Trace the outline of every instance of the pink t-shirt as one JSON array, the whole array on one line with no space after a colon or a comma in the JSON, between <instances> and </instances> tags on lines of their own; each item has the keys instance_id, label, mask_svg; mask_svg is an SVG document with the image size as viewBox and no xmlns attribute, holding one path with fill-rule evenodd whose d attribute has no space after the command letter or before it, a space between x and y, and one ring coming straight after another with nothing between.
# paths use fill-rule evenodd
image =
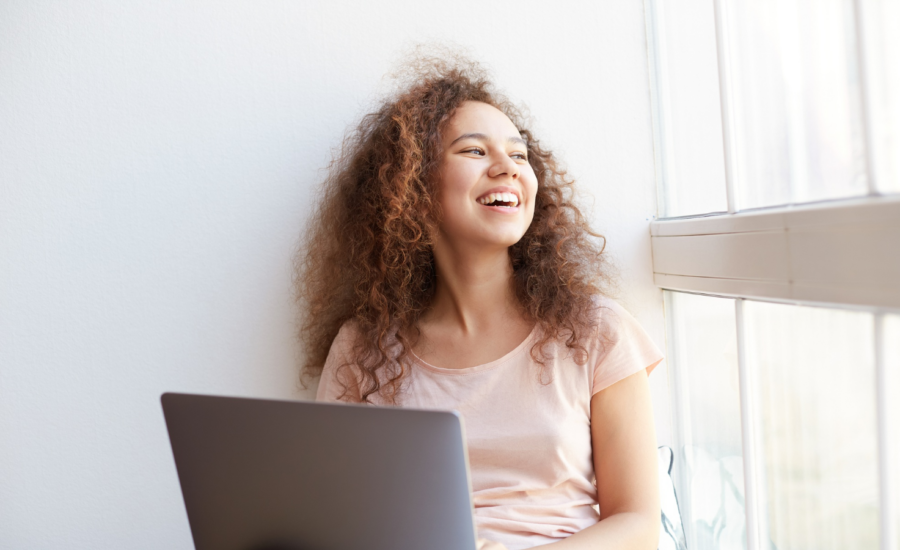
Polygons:
<instances>
[{"instance_id":1,"label":"pink t-shirt","mask_svg":"<svg viewBox=\"0 0 900 550\"><path fill-rule=\"evenodd\" d=\"M649 374L663 356L634 318L611 299L597 299L599 320L597 331L586 343L589 358L579 366L563 344L554 345L552 356L547 362L541 383L540 368L529 353L538 336L536 328L518 347L496 361L469 368L457 369L436 367L414 357L399 403L401 407L458 410L464 418L478 536L505 544L511 550L517 550L558 541L599 521L590 429L590 399L595 393L645 368ZM332 345L317 392L317 401L335 401L343 389L336 379L337 366L343 364L351 350L352 330L345 324ZM344 397L346 401L359 401L359 394Z\"/></svg>"}]
</instances>

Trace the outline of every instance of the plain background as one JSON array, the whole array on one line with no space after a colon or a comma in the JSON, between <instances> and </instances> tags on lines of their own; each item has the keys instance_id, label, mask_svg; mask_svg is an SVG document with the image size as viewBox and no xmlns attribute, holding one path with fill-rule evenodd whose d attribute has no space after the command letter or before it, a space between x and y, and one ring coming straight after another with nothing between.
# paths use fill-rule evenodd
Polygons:
<instances>
[{"instance_id":1,"label":"plain background","mask_svg":"<svg viewBox=\"0 0 900 550\"><path fill-rule=\"evenodd\" d=\"M344 133L390 84L384 78L411 43L451 40L491 67L499 86L531 109L539 137L559 154L584 191L595 228L606 235L622 276L620 299L664 350L662 295L653 285L648 225L656 211L646 43L642 2L513 2L331 1L51 2L6 0L0 3L0 547L7 549L188 549L191 540L159 403L161 392L172 391L309 399L297 384L298 348L291 297L291 260L323 170ZM651 376L660 442L670 442L665 368Z\"/></svg>"}]
</instances>

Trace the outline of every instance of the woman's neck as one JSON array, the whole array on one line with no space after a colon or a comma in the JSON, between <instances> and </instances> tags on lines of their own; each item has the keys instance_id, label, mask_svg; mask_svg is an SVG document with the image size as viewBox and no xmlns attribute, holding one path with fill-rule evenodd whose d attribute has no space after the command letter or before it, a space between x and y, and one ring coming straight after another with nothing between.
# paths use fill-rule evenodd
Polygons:
<instances>
[{"instance_id":1,"label":"woman's neck","mask_svg":"<svg viewBox=\"0 0 900 550\"><path fill-rule=\"evenodd\" d=\"M466 335L473 335L499 323L509 323L512 316L521 317L512 282L513 270L507 249L468 251L453 250L448 247L436 246L434 251L437 271L435 296L425 321L455 329Z\"/></svg>"}]
</instances>

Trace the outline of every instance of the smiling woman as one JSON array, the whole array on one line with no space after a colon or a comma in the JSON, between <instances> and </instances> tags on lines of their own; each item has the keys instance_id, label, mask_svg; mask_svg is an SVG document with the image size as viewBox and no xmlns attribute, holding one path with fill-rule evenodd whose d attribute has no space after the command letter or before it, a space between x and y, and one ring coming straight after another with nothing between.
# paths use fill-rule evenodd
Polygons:
<instances>
[{"instance_id":1,"label":"smiling woman","mask_svg":"<svg viewBox=\"0 0 900 550\"><path fill-rule=\"evenodd\" d=\"M399 77L398 92L386 99L378 110L365 116L344 142L341 155L333 161L316 210L311 218L297 262L297 293L305 319L300 335L306 349L305 375L319 376L339 329L350 320L361 334L358 366L362 372L361 398L365 401L377 394L392 402L400 389L411 329L420 327L422 316L433 309L439 279L435 259L443 228L454 227L470 238L499 239L487 221L469 228L476 218L458 219L466 213L473 217L477 199L497 185L513 186L506 177L478 189L476 196L458 198L452 175L464 169L449 160L486 160L471 163L483 167L498 156L496 146L488 151L474 134L489 135L490 128L463 127L463 116L492 111L506 120L501 139L515 138L519 147L509 153L526 156L528 162L509 160L532 173L536 186L529 223L516 229L525 235L503 237L502 272L512 267L511 287L522 313L541 325L543 335L533 350L538 353L546 344L563 337L568 348L583 351L582 338L595 323L593 297L603 294L609 282L601 237L592 231L573 200L572 180L524 125L524 118L505 96L495 90L479 66L465 59L423 57L409 62ZM446 205L438 196L446 193Z\"/></svg>"},{"instance_id":2,"label":"smiling woman","mask_svg":"<svg viewBox=\"0 0 900 550\"><path fill-rule=\"evenodd\" d=\"M478 66L465 60L421 58L410 64L404 86L375 112L367 115L345 142L342 155L333 163L298 261L297 292L306 316L301 335L307 348L306 377L320 376L318 400L458 410L465 419L479 547L517 550L552 543L560 550L593 547L648 549L657 547L659 514L655 437L646 375L663 359L635 319L603 293L608 281L602 239L591 230L573 200L573 184L548 150L541 146L511 103L495 90Z\"/></svg>"},{"instance_id":3,"label":"smiling woman","mask_svg":"<svg viewBox=\"0 0 900 550\"><path fill-rule=\"evenodd\" d=\"M534 214L534 202L538 181L528 159L527 144L519 135L519 130L504 113L495 107L482 102L468 101L460 106L449 121L441 139L444 143L438 180L440 184L440 203L444 207L441 232L456 235L462 239L501 247L505 250L520 240L530 225ZM477 132L467 131L478 128Z\"/></svg>"}]
</instances>

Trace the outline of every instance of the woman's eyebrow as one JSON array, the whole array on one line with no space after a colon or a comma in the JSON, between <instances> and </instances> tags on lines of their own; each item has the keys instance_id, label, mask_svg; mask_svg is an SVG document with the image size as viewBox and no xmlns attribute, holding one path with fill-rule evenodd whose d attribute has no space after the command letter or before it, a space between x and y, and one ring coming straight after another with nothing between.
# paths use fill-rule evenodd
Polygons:
<instances>
[{"instance_id":1,"label":"woman's eyebrow","mask_svg":"<svg viewBox=\"0 0 900 550\"><path fill-rule=\"evenodd\" d=\"M461 135L455 139L451 142L451 146L457 142L464 139L468 139L487 140L489 139L487 135L482 133L466 133ZM508 143L509 142L518 144L527 145L526 141L522 138L518 136L512 136L507 139Z\"/></svg>"},{"instance_id":2,"label":"woman's eyebrow","mask_svg":"<svg viewBox=\"0 0 900 550\"><path fill-rule=\"evenodd\" d=\"M466 133L461 135L452 141L450 145L452 145L461 140L467 139L488 140L488 135L481 133Z\"/></svg>"}]
</instances>

